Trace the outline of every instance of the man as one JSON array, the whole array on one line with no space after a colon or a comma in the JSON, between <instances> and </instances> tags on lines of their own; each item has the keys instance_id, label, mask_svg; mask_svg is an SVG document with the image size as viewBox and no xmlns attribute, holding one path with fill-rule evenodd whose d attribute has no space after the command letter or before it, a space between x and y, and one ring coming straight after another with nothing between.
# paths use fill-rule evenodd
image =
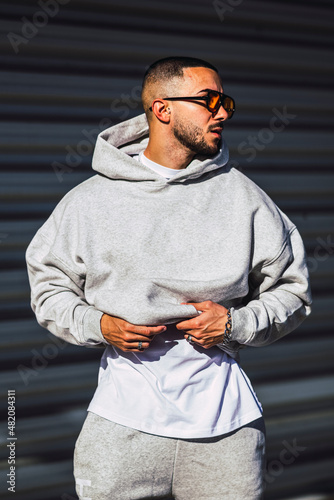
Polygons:
<instances>
[{"instance_id":1,"label":"man","mask_svg":"<svg viewBox=\"0 0 334 500\"><path fill-rule=\"evenodd\" d=\"M234 100L225 94L217 70L207 62L191 58L173 57L158 61L149 68L144 79L142 97L145 114L110 128L98 135L92 166L98 173L66 195L29 246L27 256L32 292L32 305L39 322L53 333L72 343L88 346L106 345L100 367L98 387L89 408L89 413L77 442L75 454L75 476L79 498L98 500L172 498L176 500L261 499L263 490L264 428L261 407L247 377L238 364L239 347L268 345L297 327L310 311L310 296L303 244L295 227L262 190L242 174L228 166L228 150L222 138L223 125L234 113Z\"/></svg>"}]
</instances>

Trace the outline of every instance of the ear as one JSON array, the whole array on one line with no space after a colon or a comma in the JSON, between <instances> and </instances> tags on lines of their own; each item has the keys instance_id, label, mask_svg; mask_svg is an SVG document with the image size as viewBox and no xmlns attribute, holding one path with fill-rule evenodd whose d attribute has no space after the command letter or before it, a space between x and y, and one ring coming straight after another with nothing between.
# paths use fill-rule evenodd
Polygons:
<instances>
[{"instance_id":1,"label":"ear","mask_svg":"<svg viewBox=\"0 0 334 500\"><path fill-rule=\"evenodd\" d=\"M166 123L169 123L170 119L170 113L171 113L170 109L167 105L167 101L165 101L161 99L157 99L153 101L152 106L152 111L159 120Z\"/></svg>"}]
</instances>

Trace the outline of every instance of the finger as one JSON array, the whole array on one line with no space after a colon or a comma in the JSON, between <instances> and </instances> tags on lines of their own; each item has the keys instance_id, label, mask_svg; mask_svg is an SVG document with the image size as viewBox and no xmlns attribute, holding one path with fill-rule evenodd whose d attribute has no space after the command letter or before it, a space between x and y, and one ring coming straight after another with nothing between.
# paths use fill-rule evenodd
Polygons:
<instances>
[{"instance_id":1,"label":"finger","mask_svg":"<svg viewBox=\"0 0 334 500\"><path fill-rule=\"evenodd\" d=\"M132 351L137 351L141 352L150 347L150 342L144 341L136 341L129 345L128 349Z\"/></svg>"},{"instance_id":2,"label":"finger","mask_svg":"<svg viewBox=\"0 0 334 500\"><path fill-rule=\"evenodd\" d=\"M126 329L129 332L146 336L148 337L152 335L156 335L160 333L162 333L168 329L165 325L155 326L141 326L137 325L129 324Z\"/></svg>"},{"instance_id":3,"label":"finger","mask_svg":"<svg viewBox=\"0 0 334 500\"><path fill-rule=\"evenodd\" d=\"M155 335L146 336L141 334L127 332L122 338L125 343L130 345L135 344L139 342L142 342L149 343L154 339Z\"/></svg>"},{"instance_id":4,"label":"finger","mask_svg":"<svg viewBox=\"0 0 334 500\"><path fill-rule=\"evenodd\" d=\"M176 324L176 328L179 330L184 330L184 331L197 329L199 326L197 317L189 319Z\"/></svg>"},{"instance_id":5,"label":"finger","mask_svg":"<svg viewBox=\"0 0 334 500\"><path fill-rule=\"evenodd\" d=\"M200 313L208 309L212 306L213 302L211 300L207 300L199 303L192 302L188 302L187 305L191 305Z\"/></svg>"},{"instance_id":6,"label":"finger","mask_svg":"<svg viewBox=\"0 0 334 500\"><path fill-rule=\"evenodd\" d=\"M198 303L188 302L182 302L181 305L191 305L200 313L204 312L202 311L200 306L208 303L208 301L205 302Z\"/></svg>"},{"instance_id":7,"label":"finger","mask_svg":"<svg viewBox=\"0 0 334 500\"><path fill-rule=\"evenodd\" d=\"M185 335L186 340L192 345L196 345L205 349L208 349L215 345L214 343L210 342L207 341L200 338L196 338L195 336L191 334L186 334L188 335Z\"/></svg>"},{"instance_id":8,"label":"finger","mask_svg":"<svg viewBox=\"0 0 334 500\"><path fill-rule=\"evenodd\" d=\"M191 323L189 326L189 320L185 321L183 321L175 325L178 330L182 330L186 332L187 330L191 330Z\"/></svg>"},{"instance_id":9,"label":"finger","mask_svg":"<svg viewBox=\"0 0 334 500\"><path fill-rule=\"evenodd\" d=\"M198 342L198 340L194 335L190 334L186 334L185 337L184 335L185 339L189 342L187 343L194 344Z\"/></svg>"}]
</instances>

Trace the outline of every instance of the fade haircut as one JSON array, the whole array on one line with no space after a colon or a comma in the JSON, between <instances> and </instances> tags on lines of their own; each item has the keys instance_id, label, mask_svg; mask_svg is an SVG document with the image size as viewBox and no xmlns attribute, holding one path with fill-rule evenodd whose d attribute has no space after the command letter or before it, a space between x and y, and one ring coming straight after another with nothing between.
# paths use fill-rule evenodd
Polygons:
<instances>
[{"instance_id":1,"label":"fade haircut","mask_svg":"<svg viewBox=\"0 0 334 500\"><path fill-rule=\"evenodd\" d=\"M193 68L201 67L208 68L218 73L218 70L211 64L203 60L196 58L175 56L161 59L153 63L147 70L144 76L142 90L142 101L145 113L150 121L152 114L149 109L154 99L165 96L161 94L172 92L176 89L176 82L175 80L184 78L184 68Z\"/></svg>"}]
</instances>

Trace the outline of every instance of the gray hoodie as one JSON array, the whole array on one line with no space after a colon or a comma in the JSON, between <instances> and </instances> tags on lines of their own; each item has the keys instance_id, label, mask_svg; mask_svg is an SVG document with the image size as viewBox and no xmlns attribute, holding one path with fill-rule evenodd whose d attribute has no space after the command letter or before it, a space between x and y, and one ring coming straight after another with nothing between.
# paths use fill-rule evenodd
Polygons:
<instances>
[{"instance_id":1,"label":"gray hoodie","mask_svg":"<svg viewBox=\"0 0 334 500\"><path fill-rule=\"evenodd\" d=\"M227 351L235 358L240 345L260 346L272 343L298 326L310 312L311 299L303 244L297 229L265 193L242 173L228 166L228 151L224 140L218 154L212 158L197 157L169 181L130 156L145 150L148 140L148 126L144 114L103 131L98 137L92 166L97 174L73 189L62 199L50 217L34 237L27 251L27 261L32 294L32 307L39 323L56 335L74 344L90 346L106 343L100 331L100 320L103 312L140 325L167 325L199 314L193 306L180 303L210 300L232 308L232 341Z\"/></svg>"}]
</instances>

